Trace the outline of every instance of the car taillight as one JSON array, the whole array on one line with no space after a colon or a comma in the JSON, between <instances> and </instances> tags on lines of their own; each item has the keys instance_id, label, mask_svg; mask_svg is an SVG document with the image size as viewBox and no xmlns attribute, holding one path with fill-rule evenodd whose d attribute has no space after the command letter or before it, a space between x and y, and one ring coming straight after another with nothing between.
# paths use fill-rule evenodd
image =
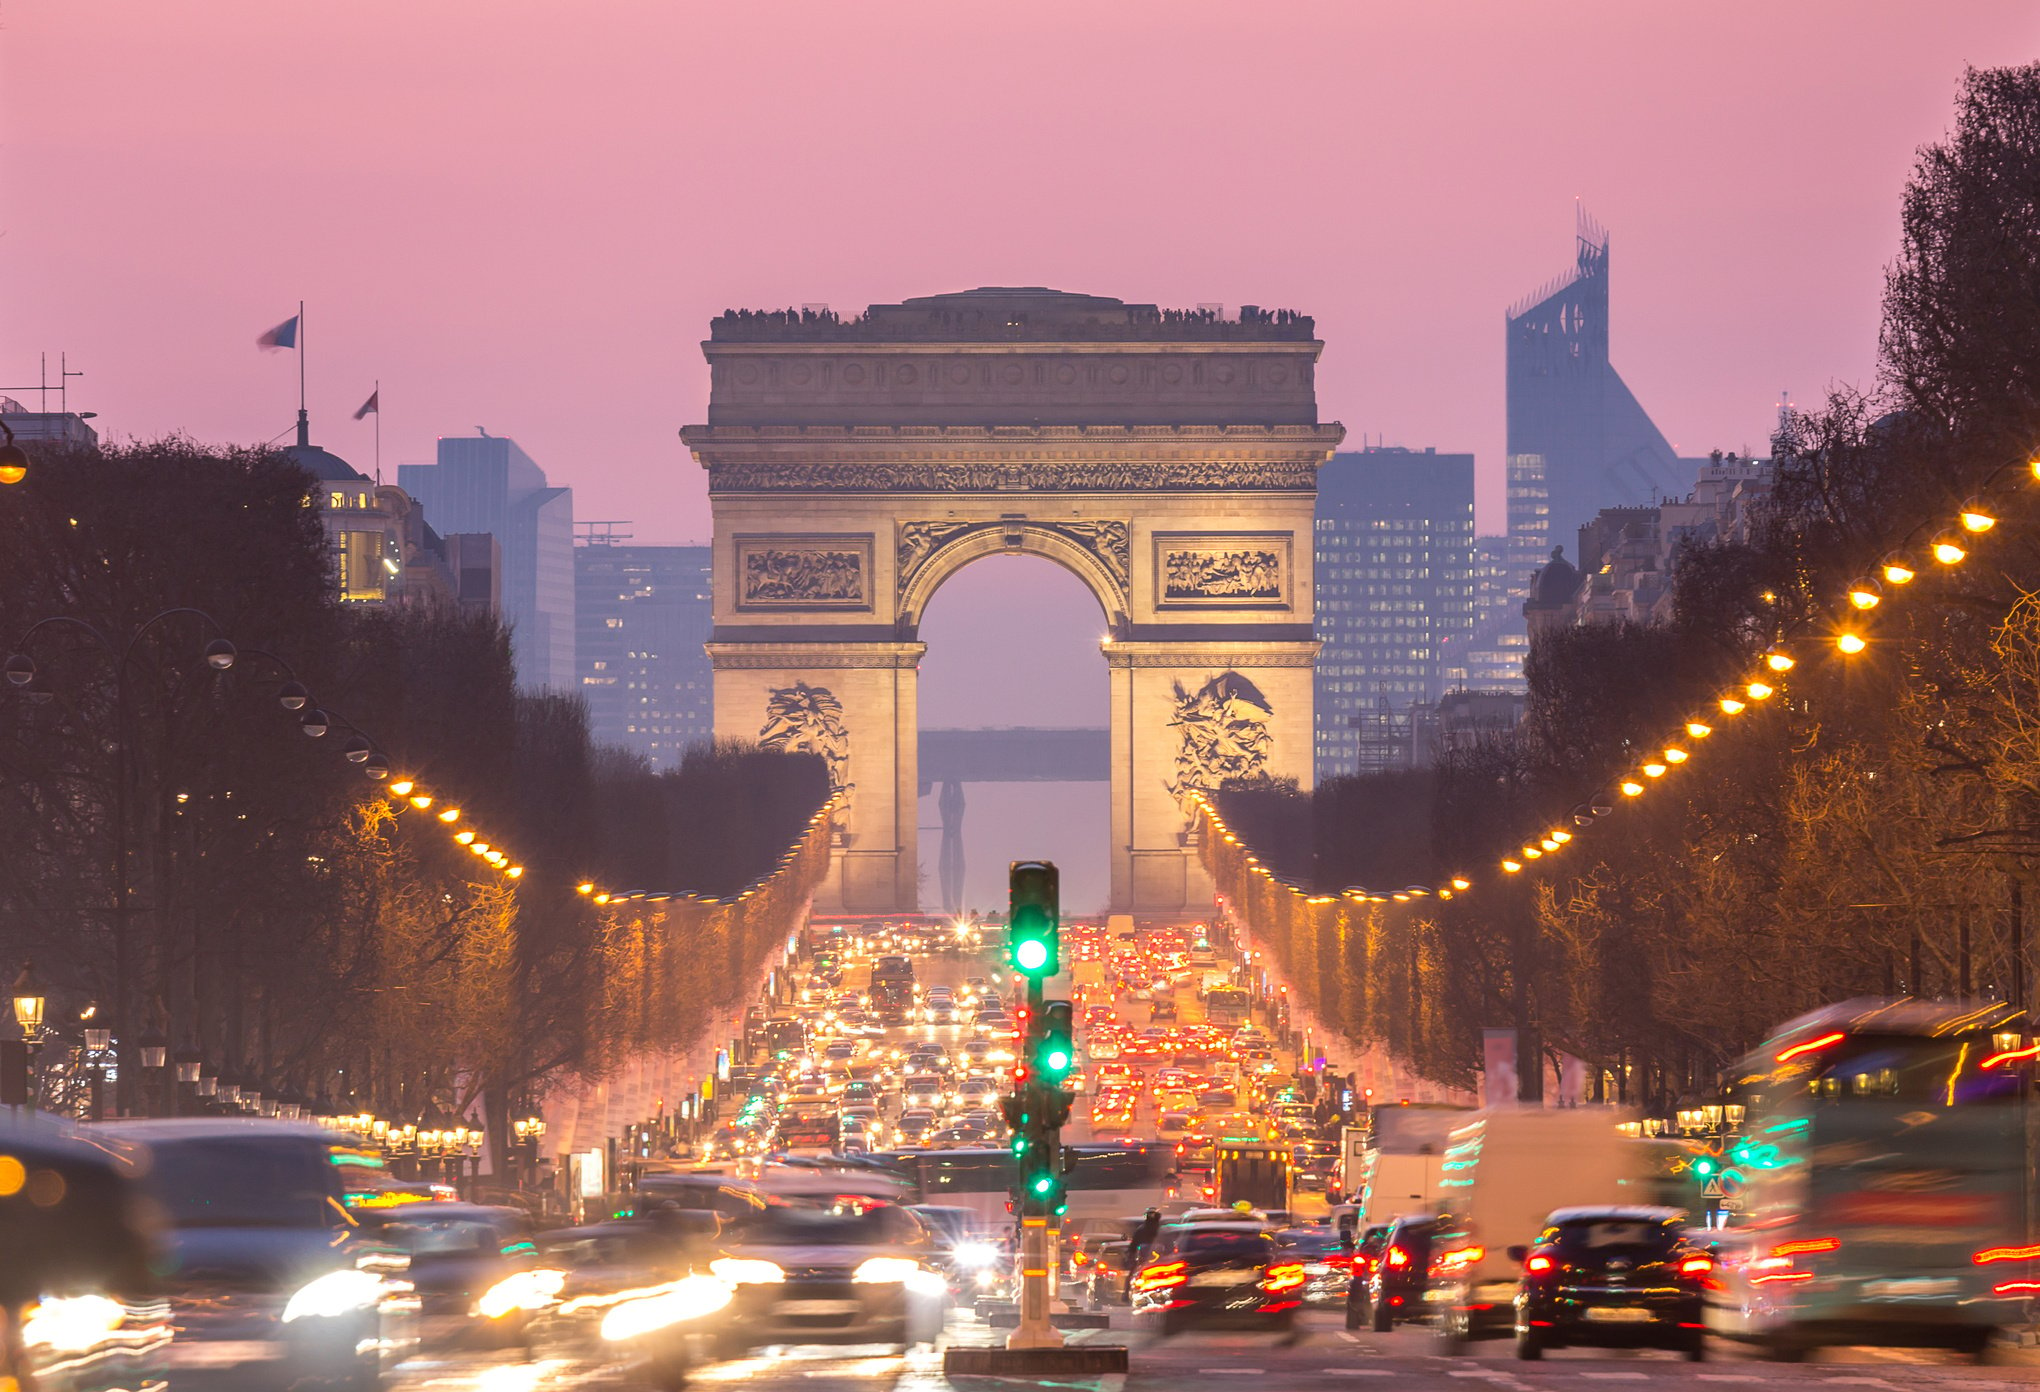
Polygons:
<instances>
[{"instance_id":1,"label":"car taillight","mask_svg":"<svg viewBox=\"0 0 2040 1392\"><path fill-rule=\"evenodd\" d=\"M1144 1291L1171 1288L1183 1284L1187 1279L1187 1264L1181 1261L1160 1264L1146 1268L1135 1275L1133 1282L1135 1288Z\"/></svg>"},{"instance_id":2,"label":"car taillight","mask_svg":"<svg viewBox=\"0 0 2040 1392\"><path fill-rule=\"evenodd\" d=\"M1265 1268L1261 1284L1264 1289L1272 1293L1295 1289L1302 1286L1307 1278L1304 1264L1295 1263L1271 1264Z\"/></svg>"},{"instance_id":3,"label":"car taillight","mask_svg":"<svg viewBox=\"0 0 2040 1392\"><path fill-rule=\"evenodd\" d=\"M1385 1261L1389 1267L1400 1269L1406 1267L1410 1264L1410 1258L1407 1252L1399 1247L1390 1247L1386 1253Z\"/></svg>"},{"instance_id":4,"label":"car taillight","mask_svg":"<svg viewBox=\"0 0 2040 1392\"><path fill-rule=\"evenodd\" d=\"M1713 1265L1711 1258L1704 1255L1694 1255L1682 1259L1677 1267L1681 1275L1694 1275L1703 1274L1711 1270Z\"/></svg>"},{"instance_id":5,"label":"car taillight","mask_svg":"<svg viewBox=\"0 0 2040 1392\"><path fill-rule=\"evenodd\" d=\"M1537 1254L1529 1257L1525 1265L1526 1272L1530 1274L1542 1274L1554 1270L1557 1264L1553 1258L1547 1255Z\"/></svg>"},{"instance_id":6,"label":"car taillight","mask_svg":"<svg viewBox=\"0 0 2040 1392\"><path fill-rule=\"evenodd\" d=\"M1453 1250L1443 1255L1440 1260L1443 1267L1449 1271L1459 1271L1476 1264L1485 1257L1485 1248L1477 1245Z\"/></svg>"}]
</instances>

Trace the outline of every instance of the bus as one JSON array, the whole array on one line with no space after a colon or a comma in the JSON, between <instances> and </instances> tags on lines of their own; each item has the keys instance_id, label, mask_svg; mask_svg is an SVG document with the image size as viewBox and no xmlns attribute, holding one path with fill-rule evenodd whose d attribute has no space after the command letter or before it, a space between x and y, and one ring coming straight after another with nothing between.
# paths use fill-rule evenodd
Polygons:
<instances>
[{"instance_id":1,"label":"bus","mask_svg":"<svg viewBox=\"0 0 2040 1392\"><path fill-rule=\"evenodd\" d=\"M1063 1147L1073 1166L1066 1178L1067 1210L1064 1229L1073 1230L1087 1220L1117 1219L1160 1203L1175 1170L1175 1146L1156 1141L1118 1144L1086 1143ZM1014 1221L1008 1205L1015 1178L1015 1160L1007 1149L956 1149L950 1151L890 1152L883 1158L893 1167L912 1175L918 1184L921 1203L967 1208L986 1229L1004 1228Z\"/></svg>"},{"instance_id":2,"label":"bus","mask_svg":"<svg viewBox=\"0 0 2040 1392\"><path fill-rule=\"evenodd\" d=\"M1204 1006L1207 1020L1211 1025L1231 1028L1248 1023L1251 1017L1251 999L1246 989L1236 986L1214 986L1205 993Z\"/></svg>"},{"instance_id":3,"label":"bus","mask_svg":"<svg viewBox=\"0 0 2040 1392\"><path fill-rule=\"evenodd\" d=\"M2008 1005L1861 998L1826 1007L1793 1020L1732 1070L1732 1093L1745 1109L1741 1134L1726 1145L1721 1179L1740 1190L1745 1220L1722 1234L1704 1312L1709 1331L1759 1344L1774 1358L1795 1362L1824 1345L1954 1348L1983 1359L2002 1328L2021 1322L2025 1303L2040 1291L2040 1247L2030 1242L2023 1201L2023 1101L2040 1044L2028 1043L2022 1012Z\"/></svg>"}]
</instances>

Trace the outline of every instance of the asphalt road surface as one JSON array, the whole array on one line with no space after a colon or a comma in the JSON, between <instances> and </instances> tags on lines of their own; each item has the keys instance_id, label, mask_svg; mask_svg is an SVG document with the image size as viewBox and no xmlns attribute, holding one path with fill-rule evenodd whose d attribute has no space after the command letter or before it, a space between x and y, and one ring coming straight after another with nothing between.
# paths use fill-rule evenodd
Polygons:
<instances>
[{"instance_id":1,"label":"asphalt road surface","mask_svg":"<svg viewBox=\"0 0 2040 1392\"><path fill-rule=\"evenodd\" d=\"M702 1369L690 1385L702 1388L738 1387L776 1392L1005 1392L1033 1386L1079 1392L1241 1392L1243 1381L1259 1392L1319 1392L1326 1388L1476 1392L1563 1389L1567 1392L1612 1392L1668 1386L1687 1392L1754 1392L1773 1387L1856 1389L1962 1389L1967 1392L2040 1387L2040 1351L2008 1350L2004 1366L1977 1366L1942 1354L1856 1349L1830 1350L1817 1361L1795 1366L1770 1364L1717 1341L1707 1362L1692 1365L1668 1354L1559 1351L1534 1364L1518 1363L1508 1343L1482 1343L1463 1359L1436 1356L1427 1331L1407 1328L1388 1335L1346 1333L1335 1315L1312 1312L1287 1344L1247 1333L1187 1333L1164 1340L1128 1329L1073 1334L1071 1339L1125 1342L1132 1348L1128 1375L1055 1378L944 1377L939 1351L923 1349L902 1357L880 1349L789 1348ZM602 1389L606 1392L643 1392L624 1370L544 1356L531 1362L479 1357L413 1361L393 1385L407 1392L550 1392L554 1389ZM965 1314L953 1319L950 1336L955 1342L988 1343L994 1334Z\"/></svg>"}]
</instances>

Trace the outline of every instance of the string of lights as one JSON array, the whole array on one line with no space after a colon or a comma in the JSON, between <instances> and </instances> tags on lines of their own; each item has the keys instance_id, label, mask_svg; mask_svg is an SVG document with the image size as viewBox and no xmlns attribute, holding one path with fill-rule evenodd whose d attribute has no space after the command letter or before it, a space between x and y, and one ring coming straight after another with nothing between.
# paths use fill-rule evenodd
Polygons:
<instances>
[{"instance_id":1,"label":"string of lights","mask_svg":"<svg viewBox=\"0 0 2040 1392\"><path fill-rule=\"evenodd\" d=\"M1970 561L1979 541L1998 526L1998 509L1992 502L1993 490L2009 475L2040 485L2040 455L1996 469L1960 508L1952 524L1921 522L1867 574L1848 584L1841 613L1824 632L1797 631L1780 636L1761 656L1747 678L1728 686L1636 765L1621 772L1608 788L1572 809L1573 830L1560 826L1534 831L1492 864L1493 878L1469 870L1438 883L1412 883L1394 891L1352 887L1336 895L1315 895L1276 874L1249 851L1244 858L1248 870L1311 904L1330 904L1342 898L1356 902L1407 902L1429 896L1447 900L1524 873L1577 844L1578 834L1611 814L1620 803L1640 800L1670 774L1689 765L1720 721L1733 720L1779 695L1788 673L1819 652L1831 652L1846 660L1865 654L1871 646L1870 616L1886 602L1901 595L1931 566L1950 571ZM1193 792L1191 800L1210 827L1227 845L1243 846L1208 795ZM1923 547L1918 539L1932 531Z\"/></svg>"},{"instance_id":2,"label":"string of lights","mask_svg":"<svg viewBox=\"0 0 2040 1392\"><path fill-rule=\"evenodd\" d=\"M802 834L777 858L772 869L735 894L720 897L673 890L619 890L603 887L593 880L584 880L576 885L577 893L602 906L630 902L676 902L700 905L726 905L746 901L765 889L795 862L814 835L818 827L832 818L844 796L840 791L833 794L805 823Z\"/></svg>"}]
</instances>

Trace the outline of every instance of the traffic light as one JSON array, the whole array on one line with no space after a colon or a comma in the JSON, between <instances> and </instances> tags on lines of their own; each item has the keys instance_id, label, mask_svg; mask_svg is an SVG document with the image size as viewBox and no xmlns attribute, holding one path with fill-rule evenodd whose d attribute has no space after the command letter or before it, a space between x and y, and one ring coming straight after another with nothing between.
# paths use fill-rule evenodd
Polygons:
<instances>
[{"instance_id":1,"label":"traffic light","mask_svg":"<svg viewBox=\"0 0 2040 1392\"><path fill-rule=\"evenodd\" d=\"M1033 981L1059 975L1059 875L1055 865L1045 862L1022 861L1012 863L1009 870L1009 953L1015 969Z\"/></svg>"},{"instance_id":2,"label":"traffic light","mask_svg":"<svg viewBox=\"0 0 2040 1392\"><path fill-rule=\"evenodd\" d=\"M1033 1041L1032 1055L1035 1075L1047 1086L1059 1088L1076 1063L1073 1032L1073 1008L1071 1002L1058 1000L1043 1002L1040 1024Z\"/></svg>"}]
</instances>

